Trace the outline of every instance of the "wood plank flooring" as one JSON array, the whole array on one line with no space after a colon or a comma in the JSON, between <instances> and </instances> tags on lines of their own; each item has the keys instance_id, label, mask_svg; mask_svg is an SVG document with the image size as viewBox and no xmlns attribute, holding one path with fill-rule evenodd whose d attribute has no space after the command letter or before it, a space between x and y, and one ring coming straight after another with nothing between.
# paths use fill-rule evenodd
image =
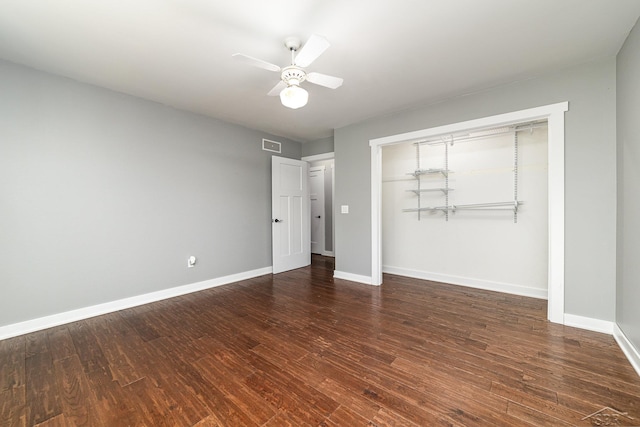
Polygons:
<instances>
[{"instance_id":1,"label":"wood plank flooring","mask_svg":"<svg viewBox=\"0 0 640 427\"><path fill-rule=\"evenodd\" d=\"M332 279L333 259L316 256L311 267L249 280L82 321L0 342L0 425L5 426L309 426L507 426L640 425L640 380L611 336L548 323L545 319L546 301L388 275L381 288ZM588 419L583 418L606 407L610 408Z\"/></svg>"}]
</instances>

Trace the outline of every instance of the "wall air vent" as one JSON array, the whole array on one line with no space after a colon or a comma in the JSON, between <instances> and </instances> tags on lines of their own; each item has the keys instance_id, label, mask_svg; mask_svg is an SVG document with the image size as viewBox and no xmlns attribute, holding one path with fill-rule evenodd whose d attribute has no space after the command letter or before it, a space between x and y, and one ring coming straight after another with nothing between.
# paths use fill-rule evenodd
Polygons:
<instances>
[{"instance_id":1,"label":"wall air vent","mask_svg":"<svg viewBox=\"0 0 640 427\"><path fill-rule=\"evenodd\" d=\"M262 139L262 149L266 151L269 151L277 153L281 153L281 143L279 142L274 141L266 139Z\"/></svg>"}]
</instances>

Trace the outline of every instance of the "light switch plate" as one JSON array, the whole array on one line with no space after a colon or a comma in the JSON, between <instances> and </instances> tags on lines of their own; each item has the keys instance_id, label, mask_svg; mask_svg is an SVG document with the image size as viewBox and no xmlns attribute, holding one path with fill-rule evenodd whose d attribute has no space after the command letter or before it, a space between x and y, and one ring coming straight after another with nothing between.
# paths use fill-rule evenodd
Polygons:
<instances>
[{"instance_id":1,"label":"light switch plate","mask_svg":"<svg viewBox=\"0 0 640 427\"><path fill-rule=\"evenodd\" d=\"M341 213L344 214L348 214L349 212L349 205L341 205Z\"/></svg>"}]
</instances>

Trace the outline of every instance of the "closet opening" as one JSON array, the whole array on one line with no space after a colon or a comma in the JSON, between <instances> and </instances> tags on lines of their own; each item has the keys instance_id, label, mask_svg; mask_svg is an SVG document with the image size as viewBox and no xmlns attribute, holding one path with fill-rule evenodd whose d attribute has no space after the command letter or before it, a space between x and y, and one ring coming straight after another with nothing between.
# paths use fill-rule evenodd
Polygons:
<instances>
[{"instance_id":1,"label":"closet opening","mask_svg":"<svg viewBox=\"0 0 640 427\"><path fill-rule=\"evenodd\" d=\"M548 319L557 323L564 323L564 112L568 110L568 103L557 104L371 140L372 181L372 285L382 284L382 271L406 276L548 299Z\"/></svg>"},{"instance_id":2,"label":"closet opening","mask_svg":"<svg viewBox=\"0 0 640 427\"><path fill-rule=\"evenodd\" d=\"M547 124L545 120L497 128L491 128L430 138L420 141L385 146L382 150L382 272L538 298L547 299L548 243L547 208Z\"/></svg>"}]
</instances>

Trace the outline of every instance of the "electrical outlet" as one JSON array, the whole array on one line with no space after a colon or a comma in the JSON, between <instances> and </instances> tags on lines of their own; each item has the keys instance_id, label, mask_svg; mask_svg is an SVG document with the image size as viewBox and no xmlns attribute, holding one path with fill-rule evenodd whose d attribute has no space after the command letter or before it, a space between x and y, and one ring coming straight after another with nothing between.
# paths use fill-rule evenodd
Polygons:
<instances>
[{"instance_id":1,"label":"electrical outlet","mask_svg":"<svg viewBox=\"0 0 640 427\"><path fill-rule=\"evenodd\" d=\"M188 268L191 268L195 266L197 260L195 256L190 256L188 259Z\"/></svg>"}]
</instances>

